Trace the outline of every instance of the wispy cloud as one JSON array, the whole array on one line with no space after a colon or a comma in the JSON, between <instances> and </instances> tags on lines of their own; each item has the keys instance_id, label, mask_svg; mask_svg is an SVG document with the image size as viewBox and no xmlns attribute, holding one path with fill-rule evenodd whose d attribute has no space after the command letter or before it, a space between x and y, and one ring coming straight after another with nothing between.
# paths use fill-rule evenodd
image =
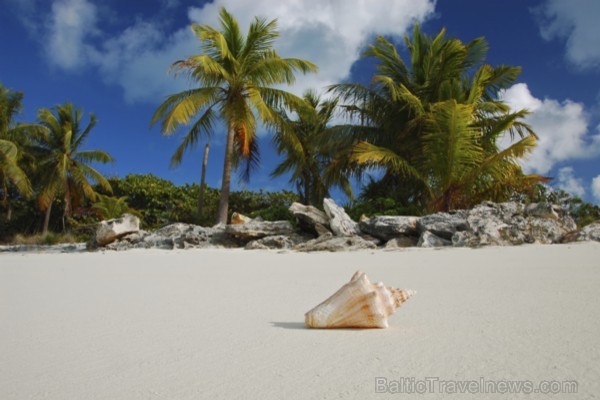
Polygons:
<instances>
[{"instance_id":1,"label":"wispy cloud","mask_svg":"<svg viewBox=\"0 0 600 400\"><path fill-rule=\"evenodd\" d=\"M567 59L576 66L584 69L589 68L600 68L600 46L598 46L598 37L600 33L598 22L600 15L600 2L596 0L546 0L543 4L535 9L535 14L538 18L541 34L544 39L549 40L559 39L565 41Z\"/></svg>"},{"instance_id":2,"label":"wispy cloud","mask_svg":"<svg viewBox=\"0 0 600 400\"><path fill-rule=\"evenodd\" d=\"M99 33L96 27L96 7L90 2L86 0L57 0L52 4L50 20L47 26L48 36L46 54L53 64L67 70L72 70L80 67L84 65L88 62L88 54L89 48L86 42L89 37Z\"/></svg>"},{"instance_id":3,"label":"wispy cloud","mask_svg":"<svg viewBox=\"0 0 600 400\"><path fill-rule=\"evenodd\" d=\"M538 145L530 156L523 164L524 169L531 172L547 174L557 163L593 157L600 155L600 133L591 131L589 124L589 119L583 104L569 100L560 101L548 98L542 99L536 98L524 82L513 86L504 92L501 97L514 109L521 109L525 108L533 112L524 120L531 125L539 137Z\"/></svg>"},{"instance_id":4,"label":"wispy cloud","mask_svg":"<svg viewBox=\"0 0 600 400\"><path fill-rule=\"evenodd\" d=\"M49 38L49 46L45 53L49 62L54 66L70 72L87 67L96 68L107 83L119 85L123 89L125 99L132 102L146 101L153 102L161 101L163 96L182 89L187 84L167 76L166 71L172 62L198 52L198 43L188 27L191 21L218 26L218 9L223 6L236 16L245 30L253 17L277 18L281 36L276 46L283 56L301 57L314 62L321 68L319 74L299 78L292 90L298 94L309 88L319 89L347 78L352 65L359 57L361 49L373 35L402 36L414 22L424 20L434 12L435 0L371 0L367 2L360 0L332 0L325 2L302 0L291 2L276 0L216 0L201 7L193 7L188 10L189 23L168 32L161 24L159 16L151 20L138 20L123 31L110 34L100 29L98 9L91 0L53 0L48 23L44 25L45 33ZM161 0L163 8L173 8L181 3L177 0Z\"/></svg>"},{"instance_id":5,"label":"wispy cloud","mask_svg":"<svg viewBox=\"0 0 600 400\"><path fill-rule=\"evenodd\" d=\"M600 204L600 175L599 175L594 178L593 178L591 187L592 189L592 193L598 204Z\"/></svg>"},{"instance_id":6,"label":"wispy cloud","mask_svg":"<svg viewBox=\"0 0 600 400\"><path fill-rule=\"evenodd\" d=\"M576 177L574 171L573 167L569 166L560 168L558 172L557 181L554 186L579 197L583 197L586 193L582 179Z\"/></svg>"}]
</instances>

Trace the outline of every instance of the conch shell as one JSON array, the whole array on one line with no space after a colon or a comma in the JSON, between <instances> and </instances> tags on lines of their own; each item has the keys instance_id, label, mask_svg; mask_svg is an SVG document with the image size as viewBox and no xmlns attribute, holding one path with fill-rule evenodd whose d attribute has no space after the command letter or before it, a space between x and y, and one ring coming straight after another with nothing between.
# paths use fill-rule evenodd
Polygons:
<instances>
[{"instance_id":1,"label":"conch shell","mask_svg":"<svg viewBox=\"0 0 600 400\"><path fill-rule=\"evenodd\" d=\"M343 286L329 298L305 314L305 322L308 327L315 328L388 328L387 317L395 312L399 306L417 293L411 290L402 290L390 287L386 287L380 282L373 285L364 273L357 271L348 283Z\"/></svg>"}]
</instances>

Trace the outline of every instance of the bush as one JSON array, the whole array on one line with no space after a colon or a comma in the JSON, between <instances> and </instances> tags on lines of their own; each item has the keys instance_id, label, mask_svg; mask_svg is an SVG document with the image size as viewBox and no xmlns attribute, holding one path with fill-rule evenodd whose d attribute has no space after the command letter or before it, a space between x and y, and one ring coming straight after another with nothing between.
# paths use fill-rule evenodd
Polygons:
<instances>
[{"instance_id":1,"label":"bush","mask_svg":"<svg viewBox=\"0 0 600 400\"><path fill-rule=\"evenodd\" d=\"M128 175L124 178L113 178L109 180L113 189L114 196L121 197L125 196L130 207L140 213L143 229L154 229L172 223L179 222L211 226L215 224L220 194L218 189L205 187L203 212L202 216L198 216L198 201L200 188L198 184L185 184L179 187L169 181L148 174L146 175ZM234 211L253 217L260 216L266 220L292 219L287 209L297 199L297 195L290 191L274 192L261 191L245 191L231 192L229 199L229 217Z\"/></svg>"}]
</instances>

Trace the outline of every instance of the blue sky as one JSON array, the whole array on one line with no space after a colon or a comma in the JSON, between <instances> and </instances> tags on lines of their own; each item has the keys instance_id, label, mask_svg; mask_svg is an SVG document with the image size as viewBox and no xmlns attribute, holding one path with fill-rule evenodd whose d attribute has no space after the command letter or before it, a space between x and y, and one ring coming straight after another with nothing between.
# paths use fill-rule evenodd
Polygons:
<instances>
[{"instance_id":1,"label":"blue sky","mask_svg":"<svg viewBox=\"0 0 600 400\"><path fill-rule=\"evenodd\" d=\"M556 177L552 184L596 203L600 202L600 55L599 37L600 3L596 0L369 0L325 0L318 2L307 0L217 0L213 2L171 0L0 0L0 81L9 88L25 92L23 121L34 121L38 109L70 101L88 112L94 112L99 121L86 146L106 150L116 158L116 164L98 167L104 174L123 176L129 173L151 173L178 183L199 181L203 144L187 154L182 165L175 169L169 169L169 161L184 131L169 138L161 137L157 128L149 129L149 120L166 95L186 89L192 83L166 74L171 62L199 53L199 47L189 28L191 21L217 26L217 10L224 5L245 27L255 15L278 19L281 35L277 47L281 54L309 59L320 67L320 74L299 78L292 91L299 94L306 88L319 88L345 80L368 82L372 69L369 61L359 61L360 50L376 35L386 35L402 46L402 37L418 20L426 32L434 34L446 26L449 35L467 41L484 35L490 44L488 60L491 64L519 65L524 69L518 83L504 94L505 100L515 108L528 108L533 112L528 119L540 137L539 147L524 164L525 170ZM267 131L260 138L262 163L247 186L236 181L234 188L277 190L290 187L285 178L272 179L268 176L278 161ZM220 184L225 133L219 128L212 138L207 181L212 187Z\"/></svg>"}]
</instances>

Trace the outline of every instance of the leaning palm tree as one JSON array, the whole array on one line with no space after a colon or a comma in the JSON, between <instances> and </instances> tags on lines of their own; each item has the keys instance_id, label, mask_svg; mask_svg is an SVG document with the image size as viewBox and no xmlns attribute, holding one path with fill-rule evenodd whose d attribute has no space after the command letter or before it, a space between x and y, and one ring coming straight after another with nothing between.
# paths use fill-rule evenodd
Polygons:
<instances>
[{"instance_id":1,"label":"leaning palm tree","mask_svg":"<svg viewBox=\"0 0 600 400\"><path fill-rule=\"evenodd\" d=\"M251 23L247 35L243 37L236 19L222 7L220 13L221 31L206 25L191 24L193 32L202 43L202 54L175 62L172 66L176 72L184 71L199 84L198 88L169 96L157 109L151 121L151 126L162 120L161 130L164 135L172 135L180 125L189 123L197 117L193 124L172 158L172 165L179 164L185 151L197 143L201 134L209 136L219 117L225 123L227 135L220 202L217 223L227 223L229 193L232 165L238 160L246 161L246 178L251 168L258 160L256 133L257 118L269 126L278 125L281 121L276 110L282 107L298 106L302 103L301 99L274 86L282 84L293 84L295 71L306 73L317 70L315 65L305 60L292 58L281 58L273 48L274 40L279 36L276 26L276 20L269 21L257 18Z\"/></svg>"},{"instance_id":2,"label":"leaning palm tree","mask_svg":"<svg viewBox=\"0 0 600 400\"><path fill-rule=\"evenodd\" d=\"M330 176L326 176L325 172L337 151L334 129L330 124L335 114L338 99L324 100L311 89L304 93L303 99L307 105L296 111L296 120L290 120L286 113L282 113L282 117L287 123L279 128L273 138L278 154L285 156L270 175L275 177L290 173L290 183L295 184L301 201L305 204L320 206L324 198L328 196L330 187L335 186L341 187L350 196L350 184L346 174L336 174L334 179Z\"/></svg>"},{"instance_id":3,"label":"leaning palm tree","mask_svg":"<svg viewBox=\"0 0 600 400\"><path fill-rule=\"evenodd\" d=\"M113 158L106 152L99 150L80 150L96 123L96 119L93 113L89 115L90 122L85 127L80 123L84 112L74 107L70 102L51 109L41 109L38 114L39 123L46 128L45 133L36 139L36 152L39 158L41 188L38 197L38 204L45 213L43 232L47 233L50 218L52 205L57 196L63 195L64 205L62 221L64 230L66 226L66 218L70 215L74 204L80 203L85 199L96 200L96 194L93 188L93 183L98 183L105 191L112 192L111 186L101 173L88 164L96 162L103 163L113 162Z\"/></svg>"},{"instance_id":4,"label":"leaning palm tree","mask_svg":"<svg viewBox=\"0 0 600 400\"><path fill-rule=\"evenodd\" d=\"M499 91L512 84L520 72L520 68L504 66L493 67L483 62L488 47L482 37L469 43L446 37L444 29L434 38L422 34L417 24L412 39L406 38L406 43L411 56L410 68L406 65L392 44L380 36L365 54L377 58L379 71L373 76L373 85L369 87L353 84L341 84L332 88L346 100L351 100L350 111L359 115L364 124L348 128L348 135L353 141L346 149L347 159L358 164L378 167L384 170L383 182L386 187L400 187L403 194L403 201L419 204L425 210L446 210L459 207L468 207L483 199L498 200L505 198L512 189L529 185L545 179L536 175L523 175L517 161L533 149L536 141L535 133L522 120L527 114L526 110L513 111L498 98ZM504 135L520 138L507 149L498 149L498 139Z\"/></svg>"},{"instance_id":5,"label":"leaning palm tree","mask_svg":"<svg viewBox=\"0 0 600 400\"><path fill-rule=\"evenodd\" d=\"M7 219L10 219L11 208L8 201L9 192L13 186L21 195L28 196L32 194L32 188L28 177L19 164L19 160L23 153L20 145L24 137L23 125L15 123L14 118L21 110L23 94L22 92L15 92L6 88L0 83L0 181L2 193L2 203L7 212Z\"/></svg>"}]
</instances>

